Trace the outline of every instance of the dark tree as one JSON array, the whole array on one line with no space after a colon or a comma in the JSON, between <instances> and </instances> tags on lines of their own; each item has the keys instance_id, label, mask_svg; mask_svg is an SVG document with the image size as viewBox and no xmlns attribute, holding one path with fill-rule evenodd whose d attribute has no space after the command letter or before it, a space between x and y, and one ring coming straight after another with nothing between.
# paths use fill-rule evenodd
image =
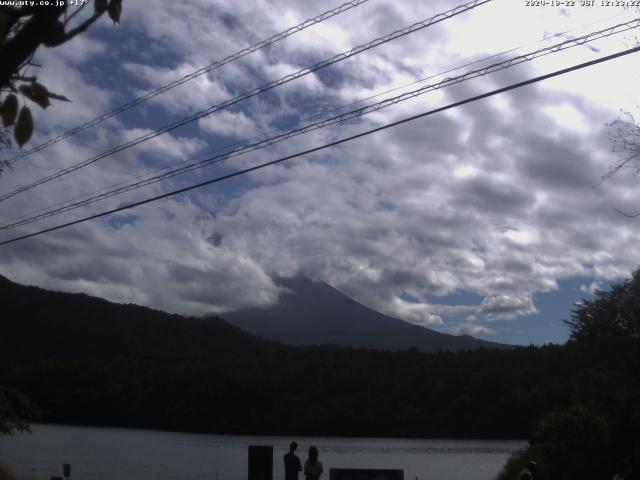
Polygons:
<instances>
[{"instance_id":1,"label":"dark tree","mask_svg":"<svg viewBox=\"0 0 640 480\"><path fill-rule=\"evenodd\" d=\"M636 339L640 338L640 270L633 273L632 278L613 285L610 291L596 291L596 300L586 300L577 305L573 311L571 320L566 321L571 330L571 340L576 342L595 341L607 338Z\"/></svg>"},{"instance_id":2,"label":"dark tree","mask_svg":"<svg viewBox=\"0 0 640 480\"><path fill-rule=\"evenodd\" d=\"M39 417L39 410L29 398L17 390L0 386L0 434L11 434L20 431L29 431L29 426L27 421Z\"/></svg>"},{"instance_id":3,"label":"dark tree","mask_svg":"<svg viewBox=\"0 0 640 480\"><path fill-rule=\"evenodd\" d=\"M33 117L30 109L23 100L27 99L43 108L47 108L52 100L69 101L66 97L49 91L46 86L38 82L36 76L24 74L28 67L39 67L31 61L40 45L51 48L62 45L85 31L106 12L114 23L119 22L122 10L122 0L93 0L93 14L81 21L77 20L79 14L88 3L75 7L68 6L65 2L53 2L48 6L0 6L0 117L2 124L0 131L0 150L11 147L11 137L21 147L30 139L33 132ZM23 420L34 413L33 405L20 393L0 386L0 432L7 433L28 428ZM0 164L0 175L9 162L4 159ZM19 107L19 95L23 98L22 107Z\"/></svg>"},{"instance_id":4,"label":"dark tree","mask_svg":"<svg viewBox=\"0 0 640 480\"><path fill-rule=\"evenodd\" d=\"M60 46L87 30L92 24L106 12L115 23L119 22L122 9L122 0L93 0L94 12L82 21L77 21L78 15L87 4L89 0L81 6L69 6L64 2L53 2L48 6L0 6L0 113L3 131L0 131L0 147L9 147L12 136L20 148L29 140L33 132L33 119L30 108L23 102L23 107L19 108L18 95L46 109L52 100L69 101L65 96L51 92L33 76L25 73L29 67L38 67L32 60L40 45L51 48ZM0 172L7 163L3 162L0 166Z\"/></svg>"},{"instance_id":5,"label":"dark tree","mask_svg":"<svg viewBox=\"0 0 640 480\"><path fill-rule=\"evenodd\" d=\"M574 308L571 319L566 322L570 329L570 339L565 348L574 370L571 377L572 405L567 408L550 410L539 419L530 438L530 447L512 458L500 475L499 480L512 478L526 461L533 459L544 466L537 478L564 480L579 478L585 480L611 478L623 459L630 462L636 472L640 467L640 356L640 269L630 279L612 285L610 291L597 291L595 300L585 300Z\"/></svg>"},{"instance_id":6,"label":"dark tree","mask_svg":"<svg viewBox=\"0 0 640 480\"><path fill-rule=\"evenodd\" d=\"M607 125L609 128L609 134L613 152L619 158L610 168L604 179L609 178L622 170L631 170L635 175L640 175L640 126L634 116L628 112L624 112L624 116L618 118Z\"/></svg>"}]
</instances>

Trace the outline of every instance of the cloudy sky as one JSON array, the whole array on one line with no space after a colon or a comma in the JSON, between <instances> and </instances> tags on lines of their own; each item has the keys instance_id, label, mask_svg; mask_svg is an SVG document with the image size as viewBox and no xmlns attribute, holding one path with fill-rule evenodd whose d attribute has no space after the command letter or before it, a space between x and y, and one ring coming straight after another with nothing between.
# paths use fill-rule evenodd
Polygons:
<instances>
[{"instance_id":1,"label":"cloudy sky","mask_svg":"<svg viewBox=\"0 0 640 480\"><path fill-rule=\"evenodd\" d=\"M632 55L440 113L237 178L108 217L0 247L0 273L18 282L141 304L173 312L196 315L273 304L281 292L276 278L302 274L328 283L373 309L439 331L519 344L563 342L569 333L561 320L569 317L573 303L630 274L640 263L640 219L620 215L640 211L640 180L629 171L600 182L614 161L607 123L637 109L640 57ZM478 68L633 19L637 12L605 6L529 7L524 0L497 0L373 49L252 98L0 203L1 223L134 180L155 171L198 160ZM32 71L48 88L73 100L42 110L32 104L37 128L29 148L141 95L340 4L339 0L305 1L125 0L121 25L102 19L86 34L61 47L37 52L41 68ZM138 107L20 161L0 177L0 192L5 193L327 58L457 6L457 1L371 0L351 10L177 87ZM323 129L71 212L0 233L1 241L297 152L538 75L628 48L636 43L636 31L629 31L583 46L575 47L483 77L431 92L348 123Z\"/></svg>"}]
</instances>

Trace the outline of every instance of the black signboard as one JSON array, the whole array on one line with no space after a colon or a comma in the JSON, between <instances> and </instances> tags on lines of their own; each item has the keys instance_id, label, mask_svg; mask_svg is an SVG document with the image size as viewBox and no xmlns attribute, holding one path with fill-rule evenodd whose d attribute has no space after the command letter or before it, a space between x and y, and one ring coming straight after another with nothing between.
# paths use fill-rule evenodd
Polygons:
<instances>
[{"instance_id":1,"label":"black signboard","mask_svg":"<svg viewBox=\"0 0 640 480\"><path fill-rule=\"evenodd\" d=\"M248 480L273 480L273 446L249 446L248 457Z\"/></svg>"},{"instance_id":2,"label":"black signboard","mask_svg":"<svg viewBox=\"0 0 640 480\"><path fill-rule=\"evenodd\" d=\"M365 469L343 468L332 468L330 471L330 480L404 480L404 474L402 469Z\"/></svg>"}]
</instances>

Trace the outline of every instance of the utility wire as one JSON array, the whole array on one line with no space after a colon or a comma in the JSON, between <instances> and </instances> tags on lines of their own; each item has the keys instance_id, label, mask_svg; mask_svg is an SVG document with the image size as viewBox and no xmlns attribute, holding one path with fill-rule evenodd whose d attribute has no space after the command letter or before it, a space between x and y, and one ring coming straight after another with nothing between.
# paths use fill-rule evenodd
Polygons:
<instances>
[{"instance_id":1,"label":"utility wire","mask_svg":"<svg viewBox=\"0 0 640 480\"><path fill-rule=\"evenodd\" d=\"M578 26L566 31L560 32L545 36L539 40L520 45L486 57L446 70L437 74L433 74L418 80L390 89L377 93L371 95L349 103L338 106L328 108L325 112L317 112L309 116L309 121L325 115L338 112L347 108L390 93L427 81L466 67L480 63L514 52L532 44L536 44L559 37L563 37L570 33L583 28L606 22L612 19L629 14L626 12L622 12L605 18L600 20Z\"/></svg>"},{"instance_id":2,"label":"utility wire","mask_svg":"<svg viewBox=\"0 0 640 480\"><path fill-rule=\"evenodd\" d=\"M95 118L67 131L62 134L13 157L8 162L12 164L23 158L40 151L65 139L101 123L108 119L145 102L176 87L257 51L274 44L303 30L358 6L370 0L352 0L292 27L224 58L199 69L169 83L164 85Z\"/></svg>"},{"instance_id":3,"label":"utility wire","mask_svg":"<svg viewBox=\"0 0 640 480\"><path fill-rule=\"evenodd\" d=\"M290 131L196 162L114 189L38 214L0 225L0 230L6 230L31 223L76 209L118 195L217 163L272 145L299 135L357 118L419 96L432 91L500 71L528 61L577 46L582 45L594 40L608 37L640 26L640 18L543 48L451 78L446 78L439 82L421 87L361 108L306 125Z\"/></svg>"},{"instance_id":4,"label":"utility wire","mask_svg":"<svg viewBox=\"0 0 640 480\"><path fill-rule=\"evenodd\" d=\"M218 177L186 187L159 195L86 217L1 242L0 246L2 246L92 220L123 211L219 182L255 171L299 157L307 155L363 137L440 112L454 108L489 97L574 71L598 64L640 51L639 46L579 64L536 77L456 102L393 122L335 141L274 160Z\"/></svg>"},{"instance_id":5,"label":"utility wire","mask_svg":"<svg viewBox=\"0 0 640 480\"><path fill-rule=\"evenodd\" d=\"M104 158L132 147L233 105L247 99L275 88L294 80L378 46L443 21L494 0L474 0L468 3L464 4L381 37L313 65L249 91L227 101L191 115L171 124L125 143L85 160L0 196L0 202L16 195L90 165Z\"/></svg>"},{"instance_id":6,"label":"utility wire","mask_svg":"<svg viewBox=\"0 0 640 480\"><path fill-rule=\"evenodd\" d=\"M307 121L313 121L329 114L346 110L347 108L390 93L407 88L470 66L486 62L490 60L521 49L527 45L540 43L558 37L562 37L579 29L601 23L627 14L623 12L603 19L576 27L569 30L545 36L537 41L525 44L451 68L437 74L433 74L418 80L362 98L356 101L331 108L324 112L318 112L308 117ZM7 220L4 225L0 225L0 229L12 228L13 224L25 219L37 216L44 212L48 212L53 207L66 206L71 203L80 203L81 198L85 202L89 201L96 195L113 191L128 182L135 182L160 172L169 170L174 167L172 165L156 168L148 172L93 191L78 195L73 198L61 201L54 204ZM265 132L249 138L227 143L213 149L206 153L201 153L181 161L180 164L185 164L228 148L244 144L248 141L266 138ZM273 129L266 133L274 133L279 130Z\"/></svg>"}]
</instances>

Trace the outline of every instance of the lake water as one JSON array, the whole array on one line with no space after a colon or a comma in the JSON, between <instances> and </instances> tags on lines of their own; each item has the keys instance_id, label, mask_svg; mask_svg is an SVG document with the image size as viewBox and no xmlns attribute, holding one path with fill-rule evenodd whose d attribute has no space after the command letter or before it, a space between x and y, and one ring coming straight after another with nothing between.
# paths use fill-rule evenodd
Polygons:
<instances>
[{"instance_id":1,"label":"lake water","mask_svg":"<svg viewBox=\"0 0 640 480\"><path fill-rule=\"evenodd\" d=\"M292 438L236 436L164 432L148 430L42 425L33 425L31 434L0 436L0 460L10 468L19 480L49 480L51 476L62 476L62 463L72 463L71 480L247 480L248 445L270 445L274 447L274 480L284 480L282 458ZM309 445L317 445L325 472L322 479L329 480L329 468L381 468L404 469L404 480L458 480L462 479L487 480L493 479L511 452L524 446L525 441L481 440L433 440L362 438L325 438L297 437L299 458L304 462Z\"/></svg>"}]
</instances>

